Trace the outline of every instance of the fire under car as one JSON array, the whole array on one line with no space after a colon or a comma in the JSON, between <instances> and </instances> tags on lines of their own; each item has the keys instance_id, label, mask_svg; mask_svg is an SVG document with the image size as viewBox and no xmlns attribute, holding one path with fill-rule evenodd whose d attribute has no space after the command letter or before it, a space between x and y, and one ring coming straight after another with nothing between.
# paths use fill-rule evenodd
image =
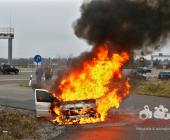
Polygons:
<instances>
[{"instance_id":1,"label":"fire under car","mask_svg":"<svg viewBox=\"0 0 170 140\"><path fill-rule=\"evenodd\" d=\"M54 106L55 105L56 105L60 108L61 118L62 119L70 119L86 117L93 117L96 115L97 101L94 99L83 100L75 101L60 101L56 98L52 96L49 91L42 89L35 89L35 101L36 111L37 117L54 117L56 116L55 112L52 111ZM84 111L85 110L83 115L82 113L83 109Z\"/></svg>"}]
</instances>

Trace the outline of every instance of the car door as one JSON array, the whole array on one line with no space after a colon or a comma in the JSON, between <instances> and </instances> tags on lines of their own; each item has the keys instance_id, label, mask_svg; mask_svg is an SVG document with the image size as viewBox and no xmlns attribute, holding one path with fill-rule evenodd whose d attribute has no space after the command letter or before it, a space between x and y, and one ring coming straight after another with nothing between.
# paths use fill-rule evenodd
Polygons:
<instances>
[{"instance_id":1,"label":"car door","mask_svg":"<svg viewBox=\"0 0 170 140\"><path fill-rule=\"evenodd\" d=\"M51 112L50 113L50 109L52 106L53 99L52 97L47 90L39 89L35 89L35 102L37 117L51 117L53 116Z\"/></svg>"},{"instance_id":2,"label":"car door","mask_svg":"<svg viewBox=\"0 0 170 140\"><path fill-rule=\"evenodd\" d=\"M4 69L5 67L5 69L8 73L11 72L11 68L10 65L5 65Z\"/></svg>"},{"instance_id":3,"label":"car door","mask_svg":"<svg viewBox=\"0 0 170 140\"><path fill-rule=\"evenodd\" d=\"M15 68L11 65L10 66L10 72L15 72Z\"/></svg>"}]
</instances>

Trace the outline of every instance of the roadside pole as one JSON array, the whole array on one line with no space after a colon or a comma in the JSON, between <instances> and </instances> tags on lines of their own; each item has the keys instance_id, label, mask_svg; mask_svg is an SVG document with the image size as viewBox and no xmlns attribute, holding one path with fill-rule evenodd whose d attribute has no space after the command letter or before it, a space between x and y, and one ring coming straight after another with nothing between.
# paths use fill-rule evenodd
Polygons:
<instances>
[{"instance_id":1,"label":"roadside pole","mask_svg":"<svg viewBox=\"0 0 170 140\"><path fill-rule=\"evenodd\" d=\"M32 79L32 75L30 75L29 87L30 86L31 86Z\"/></svg>"}]
</instances>

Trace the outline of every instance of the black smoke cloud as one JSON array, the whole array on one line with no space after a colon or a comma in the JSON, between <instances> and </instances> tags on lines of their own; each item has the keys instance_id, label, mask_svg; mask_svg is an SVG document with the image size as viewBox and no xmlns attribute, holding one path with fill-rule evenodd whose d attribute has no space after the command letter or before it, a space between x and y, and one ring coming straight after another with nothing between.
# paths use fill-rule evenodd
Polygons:
<instances>
[{"instance_id":1,"label":"black smoke cloud","mask_svg":"<svg viewBox=\"0 0 170 140\"><path fill-rule=\"evenodd\" d=\"M83 52L80 56L73 58L68 69L64 70L58 70L57 77L58 77L51 87L51 92L58 94L62 94L59 86L62 80L67 78L70 72L78 71L82 69L84 61L91 60L94 56L94 50L97 45L102 45L107 43L110 55L115 52L119 52L126 51L131 55L131 61L134 55L134 51L144 49L144 53L151 53L156 50L160 49L169 39L170 23L170 0L149 0L151 1L143 0L136 0L131 1L125 0L91 0L91 1L83 3L80 9L81 13L81 17L74 22L73 25L74 32L76 36L87 41L90 45L94 46L90 52ZM113 78L110 83L114 87L112 82L116 83ZM110 40L110 44L106 42ZM114 78L117 78L115 75Z\"/></svg>"},{"instance_id":2,"label":"black smoke cloud","mask_svg":"<svg viewBox=\"0 0 170 140\"><path fill-rule=\"evenodd\" d=\"M127 0L91 0L91 1L83 3L80 9L81 17L73 23L73 27L75 35L80 38L84 39L91 45L95 46L99 44L101 45L107 41L110 41L109 49L115 51L121 52L122 51L127 51L133 54L134 50L138 50L142 49L145 50L145 54L148 53L152 53L152 51L160 49L167 41L169 37L170 25L170 0L135 0L131 1Z\"/></svg>"}]
</instances>

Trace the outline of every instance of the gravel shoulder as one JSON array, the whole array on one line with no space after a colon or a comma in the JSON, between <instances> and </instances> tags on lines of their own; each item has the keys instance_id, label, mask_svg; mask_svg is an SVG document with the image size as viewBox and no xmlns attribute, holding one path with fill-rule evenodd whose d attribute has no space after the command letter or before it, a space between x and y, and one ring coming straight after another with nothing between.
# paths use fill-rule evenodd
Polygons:
<instances>
[{"instance_id":1,"label":"gravel shoulder","mask_svg":"<svg viewBox=\"0 0 170 140\"><path fill-rule=\"evenodd\" d=\"M37 120L40 124L34 134L27 138L22 139L25 140L33 140L37 139L44 140L50 139L57 136L63 132L66 128L68 126L60 126L53 123L49 121L39 120ZM28 110L13 108L5 106L0 106L0 111L11 112L15 112L20 113L33 118L37 119L36 117L36 113L37 112ZM3 131L5 131L4 129Z\"/></svg>"}]
</instances>

